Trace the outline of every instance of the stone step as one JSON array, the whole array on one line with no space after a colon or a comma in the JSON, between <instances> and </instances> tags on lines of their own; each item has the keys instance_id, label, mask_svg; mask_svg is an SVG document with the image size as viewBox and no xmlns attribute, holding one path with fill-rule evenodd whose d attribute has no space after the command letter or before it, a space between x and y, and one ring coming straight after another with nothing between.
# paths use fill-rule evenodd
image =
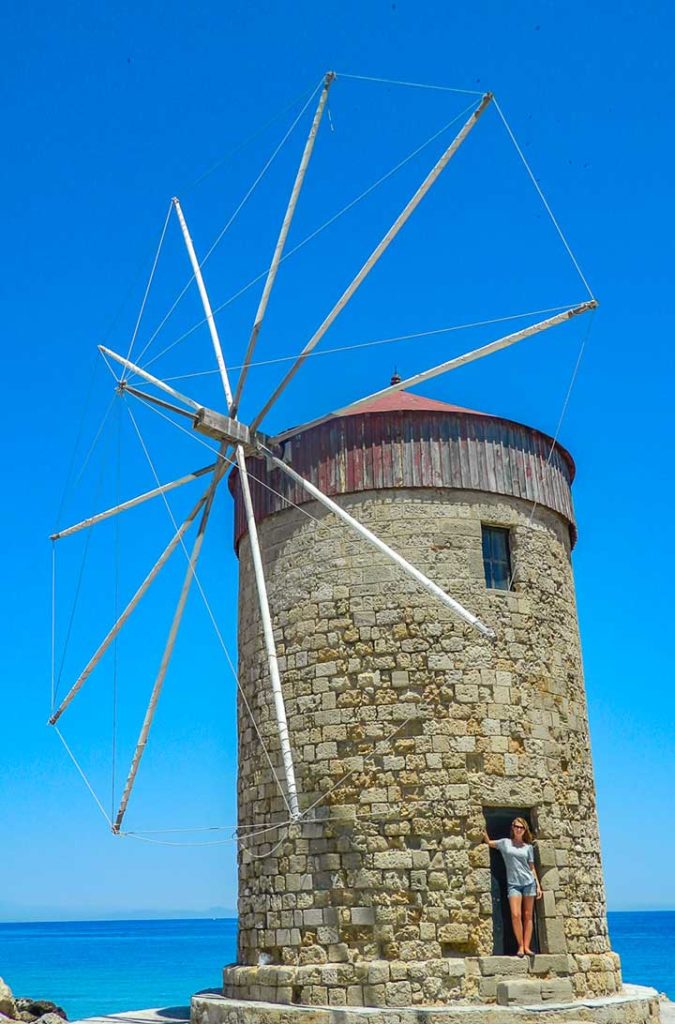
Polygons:
<instances>
[{"instance_id":1,"label":"stone step","mask_svg":"<svg viewBox=\"0 0 675 1024\"><path fill-rule=\"evenodd\" d=\"M534 1005L544 1003L565 1003L572 1002L574 998L574 992L571 980L567 978L533 979L512 978L498 982L496 989L496 1003L501 1006L517 1006Z\"/></svg>"},{"instance_id":2,"label":"stone step","mask_svg":"<svg viewBox=\"0 0 675 1024\"><path fill-rule=\"evenodd\" d=\"M518 977L537 977L541 978L556 977L567 977L573 972L574 968L566 954L536 954L532 956L498 956L478 957L477 962L482 976L498 976L503 978Z\"/></svg>"},{"instance_id":3,"label":"stone step","mask_svg":"<svg viewBox=\"0 0 675 1024\"><path fill-rule=\"evenodd\" d=\"M533 1004L549 1000L564 1001L571 999L573 992L569 976L573 971L567 954L537 954L533 957L497 956L476 958L479 973L478 986L478 996L484 1002L498 1001L503 1006ZM551 983L559 981L566 983L554 989L557 995L552 995ZM501 1002L498 995L501 986Z\"/></svg>"}]
</instances>

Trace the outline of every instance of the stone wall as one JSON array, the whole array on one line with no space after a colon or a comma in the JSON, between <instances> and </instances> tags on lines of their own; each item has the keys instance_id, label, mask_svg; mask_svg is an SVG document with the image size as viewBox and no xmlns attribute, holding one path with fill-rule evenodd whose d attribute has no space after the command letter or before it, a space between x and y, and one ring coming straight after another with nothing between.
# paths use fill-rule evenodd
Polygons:
<instances>
[{"instance_id":1,"label":"stone wall","mask_svg":"<svg viewBox=\"0 0 675 1024\"><path fill-rule=\"evenodd\" d=\"M340 503L497 631L496 643L481 637L319 505L311 504L272 515L259 526L302 810L315 805L302 822L289 827L287 810L251 719L240 698L239 807L244 840L239 867L239 967L225 969L226 995L310 1004L403 1006L460 999L495 1000L494 977L482 969L492 953L492 906L488 848L480 844L484 806L529 807L535 824L537 858L544 895L537 909L542 949L551 958L541 977L567 979L576 995L613 993L621 984L619 964L608 940L587 719L567 524L555 513L516 499L458 490L402 489L341 496ZM278 776L282 771L247 537L240 546L240 681ZM481 549L481 523L509 527L515 579L514 592L486 590Z\"/></svg>"}]
</instances>

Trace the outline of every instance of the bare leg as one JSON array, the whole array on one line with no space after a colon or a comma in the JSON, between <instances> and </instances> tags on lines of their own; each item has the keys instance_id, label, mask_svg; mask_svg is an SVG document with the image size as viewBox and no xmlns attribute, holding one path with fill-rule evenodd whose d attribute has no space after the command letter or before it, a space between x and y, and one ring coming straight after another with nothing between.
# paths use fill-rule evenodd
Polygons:
<instances>
[{"instance_id":1,"label":"bare leg","mask_svg":"<svg viewBox=\"0 0 675 1024\"><path fill-rule=\"evenodd\" d=\"M519 894L518 896L509 896L509 904L511 913L511 917L514 934L518 945L518 955L522 956L524 951L523 940L523 928L521 912L522 912L522 898Z\"/></svg>"},{"instance_id":2,"label":"bare leg","mask_svg":"<svg viewBox=\"0 0 675 1024\"><path fill-rule=\"evenodd\" d=\"M522 906L524 949L524 953L532 955L531 943L533 931L533 910L535 897L531 896L524 896L522 900Z\"/></svg>"}]
</instances>

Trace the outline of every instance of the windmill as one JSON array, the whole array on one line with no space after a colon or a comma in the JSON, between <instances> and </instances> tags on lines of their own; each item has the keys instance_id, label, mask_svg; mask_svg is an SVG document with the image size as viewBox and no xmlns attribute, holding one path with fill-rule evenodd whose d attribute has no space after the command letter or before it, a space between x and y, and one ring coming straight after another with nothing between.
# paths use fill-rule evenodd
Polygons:
<instances>
[{"instance_id":1,"label":"windmill","mask_svg":"<svg viewBox=\"0 0 675 1024\"><path fill-rule=\"evenodd\" d=\"M279 384L248 424L240 419L239 412L248 374L284 253L289 233L335 75L329 71L318 89L319 97L252 326L242 367L233 389L202 270L203 260L197 255L179 198L173 198L171 208L178 221L204 311L223 394L223 404L220 410L204 406L132 360L101 344L98 348L106 361L122 368L116 379L116 390L189 422L193 432L218 443L216 461L52 534L54 543L204 476L209 484L177 529L60 703L53 708L49 723L55 726L87 681L191 527L198 524L172 621L112 828L119 835L143 757L197 567L216 494L230 467L237 466L244 504L282 763L282 779L291 823L303 818L303 794L298 790L281 675L249 481L256 460L263 459L293 481L428 592L488 641L494 636L492 628L315 486L298 474L284 456L284 442L293 431L270 436L261 429L268 414L462 146L490 105L494 103L513 141L518 148L492 93L482 94L464 124L430 170L296 358ZM355 411L378 398L414 386L502 350L597 307L589 288L589 300L559 311L545 319L401 380L312 421L307 427ZM555 225L576 268L580 270L554 218ZM151 387L151 392L138 387L138 379ZM551 217L551 210L529 172Z\"/></svg>"}]
</instances>

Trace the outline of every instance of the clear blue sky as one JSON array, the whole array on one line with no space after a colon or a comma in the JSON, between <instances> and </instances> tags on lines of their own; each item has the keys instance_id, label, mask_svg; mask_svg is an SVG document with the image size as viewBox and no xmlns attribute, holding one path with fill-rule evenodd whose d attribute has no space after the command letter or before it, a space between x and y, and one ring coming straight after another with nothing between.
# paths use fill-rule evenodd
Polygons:
<instances>
[{"instance_id":1,"label":"clear blue sky","mask_svg":"<svg viewBox=\"0 0 675 1024\"><path fill-rule=\"evenodd\" d=\"M0 751L0 918L233 908L236 896L233 847L162 847L112 837L54 733L46 728L50 683L50 531L153 484L125 410L116 402L86 471L76 478L112 393L112 380L95 353L99 341L126 351L170 196L180 195L200 253L210 244L325 70L495 91L602 305L595 317L560 438L579 464L575 495L581 537L574 554L609 907L675 907L675 886L668 856L675 841L671 545L672 332L666 310L673 274L672 172L673 14L666 4L377 2L177 4L15 5L3 15L1 93L3 116L3 271L1 277L5 424L4 583L1 594L3 707ZM490 110L427 201L322 345L329 348L572 303L587 297L494 114ZM232 677L194 594L126 824L131 828L229 824L235 821L235 703ZM321 135L289 244L295 244L464 108L470 97L337 79ZM257 353L261 361L298 351L442 148L442 138L284 266ZM427 386L424 393L554 430L585 328L580 322ZM385 384L395 364L405 375L498 336L497 326L315 359L269 418L270 429L301 421ZM62 689L70 683L114 614L114 575L124 601L169 535L166 511L159 505L93 536L63 671ZM224 301L267 265L307 124L307 116L206 267L214 305ZM177 559L118 650L116 794L123 780L183 567ZM64 732L107 807L111 804L113 665L108 660L63 721ZM204 584L233 653L236 575L228 498L222 494L204 555ZM140 410L137 417L163 480L205 463L209 454ZM188 275L186 257L171 225L135 352L139 352ZM252 288L218 317L229 360L239 362L259 293ZM203 328L153 366L164 377L214 366ZM59 547L59 651L63 648L84 542ZM149 351L148 359L200 318L192 289ZM243 412L252 412L282 373L279 365L255 368ZM203 401L217 401L213 377L184 381L183 389ZM171 502L178 516L194 498L189 492Z\"/></svg>"}]
</instances>

